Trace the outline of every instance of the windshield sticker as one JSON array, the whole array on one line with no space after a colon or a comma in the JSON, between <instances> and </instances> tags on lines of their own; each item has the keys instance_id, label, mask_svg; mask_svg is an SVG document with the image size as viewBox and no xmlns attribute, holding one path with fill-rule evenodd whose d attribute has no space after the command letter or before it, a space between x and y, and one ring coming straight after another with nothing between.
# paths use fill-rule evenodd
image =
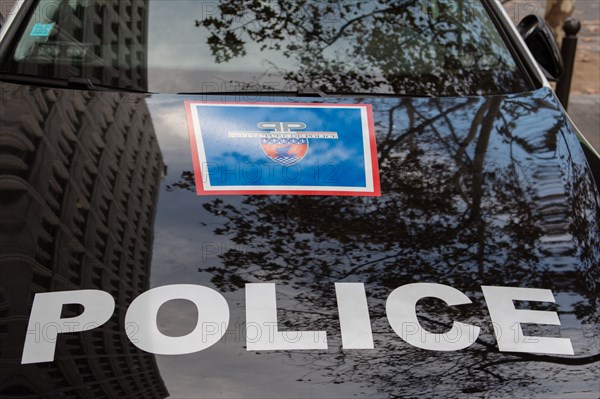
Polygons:
<instances>
[{"instance_id":1,"label":"windshield sticker","mask_svg":"<svg viewBox=\"0 0 600 399\"><path fill-rule=\"evenodd\" d=\"M247 195L265 194L380 196L378 164L371 106L366 104L249 103L228 103L185 101L196 186L198 195Z\"/></svg>"},{"instance_id":2,"label":"windshield sticker","mask_svg":"<svg viewBox=\"0 0 600 399\"><path fill-rule=\"evenodd\" d=\"M31 37L48 37L50 34L55 24L53 23L35 23L30 34Z\"/></svg>"}]
</instances>

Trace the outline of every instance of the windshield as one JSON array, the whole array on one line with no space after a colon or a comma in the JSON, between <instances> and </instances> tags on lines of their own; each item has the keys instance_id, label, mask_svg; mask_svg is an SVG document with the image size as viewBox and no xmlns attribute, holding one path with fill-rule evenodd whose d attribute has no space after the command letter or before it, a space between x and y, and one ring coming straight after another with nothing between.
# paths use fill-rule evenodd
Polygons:
<instances>
[{"instance_id":1,"label":"windshield","mask_svg":"<svg viewBox=\"0 0 600 399\"><path fill-rule=\"evenodd\" d=\"M214 92L319 90L326 93L349 94L389 94L423 96L483 95L528 91L522 74L482 4L477 1L414 0L302 1L275 0L267 1L242 0L203 1L179 0L40 0L11 52L3 60L1 69L5 72L64 79L73 77L88 78L97 83L129 89L157 92Z\"/></svg>"}]
</instances>

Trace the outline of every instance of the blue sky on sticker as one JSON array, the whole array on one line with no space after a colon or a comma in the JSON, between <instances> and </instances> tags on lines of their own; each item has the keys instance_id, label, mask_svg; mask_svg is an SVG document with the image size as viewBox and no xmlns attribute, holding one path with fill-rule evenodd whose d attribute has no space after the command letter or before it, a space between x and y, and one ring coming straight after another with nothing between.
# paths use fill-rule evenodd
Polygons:
<instances>
[{"instance_id":1,"label":"blue sky on sticker","mask_svg":"<svg viewBox=\"0 0 600 399\"><path fill-rule=\"evenodd\" d=\"M208 171L212 186L267 186L271 185L284 186L359 187L366 187L362 125L360 109L339 107L331 108L310 107L296 108L246 106L242 107L220 106L205 106L199 105L197 109L208 166ZM260 138L228 138L229 131L260 131L256 125L260 122L303 122L308 127L303 131L332 131L338 133L338 139L309 139L309 147L306 156L298 163L287 167L279 164L268 157L261 148ZM201 165L202 170L206 170L206 165Z\"/></svg>"}]
</instances>

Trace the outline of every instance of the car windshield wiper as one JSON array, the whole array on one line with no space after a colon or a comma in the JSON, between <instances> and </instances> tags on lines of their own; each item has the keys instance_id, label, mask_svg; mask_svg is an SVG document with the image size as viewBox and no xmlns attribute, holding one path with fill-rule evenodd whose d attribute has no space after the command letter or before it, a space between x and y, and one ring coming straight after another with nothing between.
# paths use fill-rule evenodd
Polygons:
<instances>
[{"instance_id":1,"label":"car windshield wiper","mask_svg":"<svg viewBox=\"0 0 600 399\"><path fill-rule=\"evenodd\" d=\"M70 77L65 79L61 78L36 76L34 75L21 74L5 72L0 72L0 81L15 83L22 83L34 86L56 87L61 88L100 91L116 91L140 93L149 94L150 92L128 88L113 86L95 82L88 78L74 77Z\"/></svg>"},{"instance_id":2,"label":"car windshield wiper","mask_svg":"<svg viewBox=\"0 0 600 399\"><path fill-rule=\"evenodd\" d=\"M248 96L265 97L269 96L294 97L319 97L326 98L330 97L343 98L360 98L383 97L389 97L393 98L404 97L423 97L428 98L434 96L429 94L408 94L386 93L345 92L326 92L309 88L295 91L277 91L273 90L255 91L216 91L194 92L181 92L175 93L181 95L205 95L228 96Z\"/></svg>"},{"instance_id":3,"label":"car windshield wiper","mask_svg":"<svg viewBox=\"0 0 600 399\"><path fill-rule=\"evenodd\" d=\"M251 91L240 90L238 91L217 91L195 92L179 92L176 94L189 95L216 95L247 96L279 96L302 97L329 97L329 94L317 89L309 88L303 88L293 91L284 91L270 90L266 89L262 91L257 90Z\"/></svg>"}]
</instances>

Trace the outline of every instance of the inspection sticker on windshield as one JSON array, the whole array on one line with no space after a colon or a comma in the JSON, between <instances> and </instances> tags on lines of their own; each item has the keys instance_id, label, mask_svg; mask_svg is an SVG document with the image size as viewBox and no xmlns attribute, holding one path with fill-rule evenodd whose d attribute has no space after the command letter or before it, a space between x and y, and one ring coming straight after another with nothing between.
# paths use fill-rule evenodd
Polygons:
<instances>
[{"instance_id":1,"label":"inspection sticker on windshield","mask_svg":"<svg viewBox=\"0 0 600 399\"><path fill-rule=\"evenodd\" d=\"M380 196L378 165L371 104L247 103L226 103L187 101L185 103L195 177L197 195L291 194L296 195L325 195Z\"/></svg>"},{"instance_id":2,"label":"inspection sticker on windshield","mask_svg":"<svg viewBox=\"0 0 600 399\"><path fill-rule=\"evenodd\" d=\"M49 36L55 24L53 23L36 23L32 28L30 35L32 37L45 37Z\"/></svg>"}]
</instances>

